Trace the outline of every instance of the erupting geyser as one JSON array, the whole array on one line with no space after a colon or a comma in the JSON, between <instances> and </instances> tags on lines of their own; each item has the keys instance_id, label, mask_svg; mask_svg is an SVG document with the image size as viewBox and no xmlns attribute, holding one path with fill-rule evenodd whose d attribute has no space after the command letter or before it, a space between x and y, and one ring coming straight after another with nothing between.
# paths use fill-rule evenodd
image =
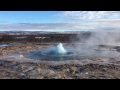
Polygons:
<instances>
[{"instance_id":1,"label":"erupting geyser","mask_svg":"<svg viewBox=\"0 0 120 90\"><path fill-rule=\"evenodd\" d=\"M60 43L56 46L58 47L56 47L52 49L51 49L50 53L55 54L66 54L67 52L64 48L62 44L63 43Z\"/></svg>"},{"instance_id":2,"label":"erupting geyser","mask_svg":"<svg viewBox=\"0 0 120 90\"><path fill-rule=\"evenodd\" d=\"M59 43L57 46L49 49L46 49L46 51L43 51L42 54L48 56L57 56L55 57L59 56L63 56L61 57L72 55L74 53L69 51L68 51L64 48L62 43Z\"/></svg>"},{"instance_id":3,"label":"erupting geyser","mask_svg":"<svg viewBox=\"0 0 120 90\"><path fill-rule=\"evenodd\" d=\"M60 43L56 46L51 48L44 49L39 51L32 52L26 55L26 58L32 58L42 60L48 59L46 60L54 60L52 61L57 60L66 60L75 59L73 58L77 56L74 56L77 54L71 50L67 48L66 49L64 48L62 43Z\"/></svg>"},{"instance_id":4,"label":"erupting geyser","mask_svg":"<svg viewBox=\"0 0 120 90\"><path fill-rule=\"evenodd\" d=\"M67 50L64 48L62 43L59 43L56 47L50 48L43 51L41 51L41 54L47 57L50 57L54 59L53 57L57 57L55 58L59 59L61 58L64 59L73 55L73 57L75 53L71 52L73 51Z\"/></svg>"}]
</instances>

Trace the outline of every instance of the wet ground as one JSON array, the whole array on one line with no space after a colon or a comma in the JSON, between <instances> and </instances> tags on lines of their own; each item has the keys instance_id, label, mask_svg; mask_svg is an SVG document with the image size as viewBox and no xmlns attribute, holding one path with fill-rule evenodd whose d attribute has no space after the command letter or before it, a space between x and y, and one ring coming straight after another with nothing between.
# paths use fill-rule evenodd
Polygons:
<instances>
[{"instance_id":1,"label":"wet ground","mask_svg":"<svg viewBox=\"0 0 120 90\"><path fill-rule=\"evenodd\" d=\"M120 77L120 62L119 53L118 51L119 47L107 46L109 47L102 46L98 46L94 47L94 53L99 52L97 55L107 55L111 57L96 57L98 56L92 57L87 57L79 58L75 57L74 59L66 60L60 59L62 60L50 60L54 58L52 57L49 61L49 58L45 59L43 58L35 59L26 57L27 54L35 52L38 50L43 50L47 48L55 46L56 44L51 45L47 44L33 44L23 45L19 45L15 44L17 45L1 46L3 48L0 48L0 78L3 79L9 79L7 78L14 79L56 79L119 79ZM64 44L65 47L69 47L74 48L76 47L72 44L66 45L68 44ZM88 53L85 55L89 54L88 56L92 56ZM83 54L84 56L86 52L84 52ZM104 54L102 51L105 51Z\"/></svg>"}]
</instances>

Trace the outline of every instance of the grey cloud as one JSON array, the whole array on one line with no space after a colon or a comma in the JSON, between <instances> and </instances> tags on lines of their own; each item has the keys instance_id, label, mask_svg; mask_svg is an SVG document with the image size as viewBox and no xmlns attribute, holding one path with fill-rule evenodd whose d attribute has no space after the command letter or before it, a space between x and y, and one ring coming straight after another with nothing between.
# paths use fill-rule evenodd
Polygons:
<instances>
[{"instance_id":1,"label":"grey cloud","mask_svg":"<svg viewBox=\"0 0 120 90\"><path fill-rule=\"evenodd\" d=\"M64 23L42 23L38 24L34 23L21 23L17 24L0 24L0 30L23 30L30 29L35 30L33 29L37 30L35 29L42 30L52 30L63 29L67 29L68 28L69 30L69 26L70 27L74 24Z\"/></svg>"},{"instance_id":2,"label":"grey cloud","mask_svg":"<svg viewBox=\"0 0 120 90\"><path fill-rule=\"evenodd\" d=\"M100 30L105 31L105 30L108 31L120 31L120 19L110 19L108 20L104 19L102 20L93 20L92 22L92 20L88 22L84 23L86 22L79 24L81 23L26 23L10 24L0 24L0 31L9 30L14 30L18 31L16 30L26 31L27 29L27 31L31 30L29 31L34 30L43 31L47 30L47 31L51 30L55 31L59 30L63 30L65 31L70 30L75 31L73 30L82 31L88 30L86 31L93 31L91 30L96 31L94 30L98 31L102 31Z\"/></svg>"}]
</instances>

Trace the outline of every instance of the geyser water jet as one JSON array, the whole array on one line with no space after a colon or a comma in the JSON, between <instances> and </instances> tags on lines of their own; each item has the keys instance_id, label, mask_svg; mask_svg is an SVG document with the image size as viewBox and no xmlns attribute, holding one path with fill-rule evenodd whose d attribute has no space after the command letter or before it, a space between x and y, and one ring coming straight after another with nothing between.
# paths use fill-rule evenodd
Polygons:
<instances>
[{"instance_id":1,"label":"geyser water jet","mask_svg":"<svg viewBox=\"0 0 120 90\"><path fill-rule=\"evenodd\" d=\"M59 43L55 49L54 50L56 54L66 54L67 52L64 48L62 44L63 43Z\"/></svg>"}]
</instances>

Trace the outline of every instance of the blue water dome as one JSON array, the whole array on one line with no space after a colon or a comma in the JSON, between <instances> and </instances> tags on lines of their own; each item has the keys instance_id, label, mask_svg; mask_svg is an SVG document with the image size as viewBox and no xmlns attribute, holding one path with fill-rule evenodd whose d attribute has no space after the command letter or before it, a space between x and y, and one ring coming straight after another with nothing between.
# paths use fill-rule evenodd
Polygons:
<instances>
[{"instance_id":1,"label":"blue water dome","mask_svg":"<svg viewBox=\"0 0 120 90\"><path fill-rule=\"evenodd\" d=\"M62 43L60 43L57 45L58 46L50 50L50 53L53 54L66 54L67 52L64 48Z\"/></svg>"}]
</instances>

